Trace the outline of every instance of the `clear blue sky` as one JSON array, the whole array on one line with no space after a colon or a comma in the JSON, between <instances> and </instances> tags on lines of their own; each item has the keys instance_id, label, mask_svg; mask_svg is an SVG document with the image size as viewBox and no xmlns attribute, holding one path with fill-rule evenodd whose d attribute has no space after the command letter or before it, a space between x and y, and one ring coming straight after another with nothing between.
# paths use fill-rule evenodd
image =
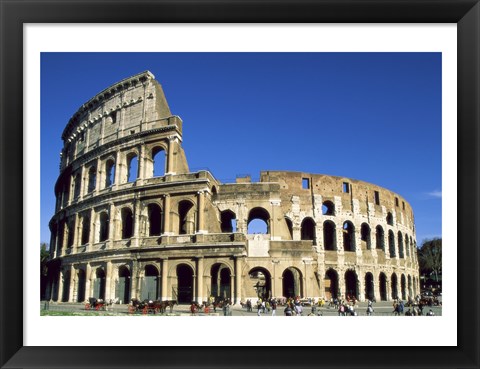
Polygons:
<instances>
[{"instance_id":1,"label":"clear blue sky","mask_svg":"<svg viewBox=\"0 0 480 369\"><path fill-rule=\"evenodd\" d=\"M181 117L184 123L183 144L191 170L208 169L222 182L233 181L237 174L251 174L253 179L257 179L261 170L288 170L344 176L371 182L399 193L411 204L414 210L418 245L423 239L441 235L441 53L43 53L41 57L41 242L50 242L48 223L55 211L54 185L59 172L59 154L62 147L61 134L69 119L83 103L105 88L127 77L149 69L162 85L172 113Z\"/></svg>"}]
</instances>

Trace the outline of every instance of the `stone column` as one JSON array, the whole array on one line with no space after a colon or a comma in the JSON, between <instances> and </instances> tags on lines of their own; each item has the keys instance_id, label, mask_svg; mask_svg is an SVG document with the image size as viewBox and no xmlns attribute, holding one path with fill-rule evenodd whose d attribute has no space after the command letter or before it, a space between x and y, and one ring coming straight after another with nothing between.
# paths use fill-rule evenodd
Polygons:
<instances>
[{"instance_id":1,"label":"stone column","mask_svg":"<svg viewBox=\"0 0 480 369\"><path fill-rule=\"evenodd\" d=\"M81 168L80 181L81 181L80 186L79 196L78 200L81 201L82 201L84 194L86 194L88 189L88 180L86 180L85 175L85 166L84 164Z\"/></svg>"},{"instance_id":2,"label":"stone column","mask_svg":"<svg viewBox=\"0 0 480 369\"><path fill-rule=\"evenodd\" d=\"M164 207L163 214L164 212L163 227L163 235L171 235L170 220L170 196L171 195L168 194L164 195Z\"/></svg>"},{"instance_id":3,"label":"stone column","mask_svg":"<svg viewBox=\"0 0 480 369\"><path fill-rule=\"evenodd\" d=\"M143 185L143 181L145 178L145 146L143 143L140 147L140 150L138 164L138 173L137 184L139 185Z\"/></svg>"},{"instance_id":4,"label":"stone column","mask_svg":"<svg viewBox=\"0 0 480 369\"><path fill-rule=\"evenodd\" d=\"M140 230L141 209L141 205L139 200L135 198L134 209L134 216L133 214L134 220L134 229L132 246L137 247L139 246L139 239L140 235L139 228Z\"/></svg>"},{"instance_id":5,"label":"stone column","mask_svg":"<svg viewBox=\"0 0 480 369\"><path fill-rule=\"evenodd\" d=\"M113 243L113 241L116 237L115 232L117 228L117 226L116 211L115 206L112 202L109 206L109 228L108 233L107 248L111 248Z\"/></svg>"},{"instance_id":6,"label":"stone column","mask_svg":"<svg viewBox=\"0 0 480 369\"><path fill-rule=\"evenodd\" d=\"M234 304L239 304L241 299L241 283L240 285L241 279L241 257L236 256L234 260L234 266L235 270L234 271L235 275L234 286L235 286L234 293Z\"/></svg>"},{"instance_id":7,"label":"stone column","mask_svg":"<svg viewBox=\"0 0 480 369\"><path fill-rule=\"evenodd\" d=\"M74 231L74 235L72 249L72 253L77 253L78 246L80 245L81 237L79 237L79 236L81 232L81 225L79 219L79 215L77 211L74 216L74 228L73 226Z\"/></svg>"},{"instance_id":8,"label":"stone column","mask_svg":"<svg viewBox=\"0 0 480 369\"><path fill-rule=\"evenodd\" d=\"M137 290L138 276L138 262L137 260L133 260L131 266L131 278L130 295L130 299L134 299L138 298Z\"/></svg>"},{"instance_id":9,"label":"stone column","mask_svg":"<svg viewBox=\"0 0 480 369\"><path fill-rule=\"evenodd\" d=\"M106 264L106 271L105 290L105 299L107 300L112 298L111 295L111 288L112 268L112 262L110 261L109 260Z\"/></svg>"},{"instance_id":10,"label":"stone column","mask_svg":"<svg viewBox=\"0 0 480 369\"><path fill-rule=\"evenodd\" d=\"M391 292L392 294L391 284L391 280L389 276L385 272L386 278L386 283L387 301L392 301Z\"/></svg>"},{"instance_id":11,"label":"stone column","mask_svg":"<svg viewBox=\"0 0 480 369\"><path fill-rule=\"evenodd\" d=\"M162 301L169 300L170 298L168 291L168 258L163 258L162 261L161 281L162 285L161 292L161 299Z\"/></svg>"},{"instance_id":12,"label":"stone column","mask_svg":"<svg viewBox=\"0 0 480 369\"><path fill-rule=\"evenodd\" d=\"M59 273L58 290L57 302L62 302L63 298L63 286L64 280L63 282L64 274L64 273L62 269L60 269Z\"/></svg>"},{"instance_id":13,"label":"stone column","mask_svg":"<svg viewBox=\"0 0 480 369\"><path fill-rule=\"evenodd\" d=\"M75 269L73 265L74 264L70 265L70 273L69 288L69 292L67 301L70 302L75 302L74 289L75 291Z\"/></svg>"},{"instance_id":14,"label":"stone column","mask_svg":"<svg viewBox=\"0 0 480 369\"><path fill-rule=\"evenodd\" d=\"M359 269L357 273L358 273L358 279L357 283L358 293L358 300L361 301L365 301L365 272L361 269Z\"/></svg>"},{"instance_id":15,"label":"stone column","mask_svg":"<svg viewBox=\"0 0 480 369\"><path fill-rule=\"evenodd\" d=\"M103 185L105 181L102 176L103 176L103 171L101 167L105 164L103 163L102 163L100 159L97 159L96 162L96 175L95 188L95 192L98 193L104 187Z\"/></svg>"},{"instance_id":16,"label":"stone column","mask_svg":"<svg viewBox=\"0 0 480 369\"><path fill-rule=\"evenodd\" d=\"M339 291L338 289L339 298L345 298L346 296L345 274L345 270L341 269L339 270L338 271L338 285Z\"/></svg>"},{"instance_id":17,"label":"stone column","mask_svg":"<svg viewBox=\"0 0 480 369\"><path fill-rule=\"evenodd\" d=\"M380 287L380 273L376 272L378 273L372 273L374 276L374 282L373 280L374 286L374 296L377 301L379 301L381 300Z\"/></svg>"},{"instance_id":18,"label":"stone column","mask_svg":"<svg viewBox=\"0 0 480 369\"><path fill-rule=\"evenodd\" d=\"M89 297L91 297L91 274L92 272L90 263L87 263L86 267L86 271L85 290L85 301L88 301Z\"/></svg>"},{"instance_id":19,"label":"stone column","mask_svg":"<svg viewBox=\"0 0 480 369\"><path fill-rule=\"evenodd\" d=\"M174 156L174 154L176 147L177 136L170 136L169 139L168 151L167 160L167 173L165 174L175 174L174 161L173 162Z\"/></svg>"},{"instance_id":20,"label":"stone column","mask_svg":"<svg viewBox=\"0 0 480 369\"><path fill-rule=\"evenodd\" d=\"M90 223L90 231L89 237L88 244L86 247L86 252L90 251L92 247L95 242L95 235L98 230L96 229L95 224L95 213L93 209L90 210L90 215L89 219Z\"/></svg>"},{"instance_id":21,"label":"stone column","mask_svg":"<svg viewBox=\"0 0 480 369\"><path fill-rule=\"evenodd\" d=\"M197 292L196 301L200 304L205 300L203 294L203 265L204 261L203 257L198 257L197 259L197 263L196 267L197 271L196 270L197 280Z\"/></svg>"},{"instance_id":22,"label":"stone column","mask_svg":"<svg viewBox=\"0 0 480 369\"><path fill-rule=\"evenodd\" d=\"M204 229L204 198L205 196L204 191L199 191L197 192L198 202L198 207L197 212L198 216L197 233L207 233Z\"/></svg>"},{"instance_id":23,"label":"stone column","mask_svg":"<svg viewBox=\"0 0 480 369\"><path fill-rule=\"evenodd\" d=\"M121 156L120 152L116 152L115 159L115 165L114 182L112 186L112 189L116 189L120 183L121 174L122 170Z\"/></svg>"}]
</instances>

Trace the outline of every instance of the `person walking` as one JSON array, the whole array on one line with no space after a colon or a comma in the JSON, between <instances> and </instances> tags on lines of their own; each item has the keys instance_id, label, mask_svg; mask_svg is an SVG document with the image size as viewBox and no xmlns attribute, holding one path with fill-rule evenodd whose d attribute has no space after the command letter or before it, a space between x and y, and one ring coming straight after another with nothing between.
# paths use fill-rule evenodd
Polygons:
<instances>
[{"instance_id":1,"label":"person walking","mask_svg":"<svg viewBox=\"0 0 480 369\"><path fill-rule=\"evenodd\" d=\"M275 298L274 300L273 298L271 302L272 316L275 316L276 314L276 310L277 306Z\"/></svg>"}]
</instances>

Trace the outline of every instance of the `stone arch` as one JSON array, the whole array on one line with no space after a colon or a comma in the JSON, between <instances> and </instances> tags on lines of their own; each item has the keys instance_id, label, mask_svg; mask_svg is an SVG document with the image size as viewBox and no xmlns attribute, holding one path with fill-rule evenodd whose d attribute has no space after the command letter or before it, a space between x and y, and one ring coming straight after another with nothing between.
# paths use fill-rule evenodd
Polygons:
<instances>
[{"instance_id":1,"label":"stone arch","mask_svg":"<svg viewBox=\"0 0 480 369\"><path fill-rule=\"evenodd\" d=\"M329 220L328 220L323 223L323 235L324 249L326 250L333 251L337 249L336 240L336 227L335 223Z\"/></svg>"},{"instance_id":2,"label":"stone arch","mask_svg":"<svg viewBox=\"0 0 480 369\"><path fill-rule=\"evenodd\" d=\"M122 219L121 238L124 239L128 239L133 237L134 227L134 223L133 214L132 210L128 207L123 207L121 210L121 221Z\"/></svg>"},{"instance_id":3,"label":"stone arch","mask_svg":"<svg viewBox=\"0 0 480 369\"><path fill-rule=\"evenodd\" d=\"M81 241L81 245L85 245L89 243L90 233L90 214L87 213L83 213L81 217Z\"/></svg>"},{"instance_id":4,"label":"stone arch","mask_svg":"<svg viewBox=\"0 0 480 369\"><path fill-rule=\"evenodd\" d=\"M304 218L301 224L301 239L304 240L310 240L315 241L316 236L315 231L316 226L314 221L311 217L308 217Z\"/></svg>"},{"instance_id":5,"label":"stone arch","mask_svg":"<svg viewBox=\"0 0 480 369\"><path fill-rule=\"evenodd\" d=\"M409 274L407 279L408 287L408 296L409 298L413 298L414 296L412 286L412 276L410 275Z\"/></svg>"},{"instance_id":6,"label":"stone arch","mask_svg":"<svg viewBox=\"0 0 480 369\"><path fill-rule=\"evenodd\" d=\"M389 253L391 258L394 257L396 257L395 246L395 238L394 234L392 230L390 230L388 231L388 235Z\"/></svg>"},{"instance_id":7,"label":"stone arch","mask_svg":"<svg viewBox=\"0 0 480 369\"><path fill-rule=\"evenodd\" d=\"M176 267L177 287L176 285L177 295L177 299L178 303L192 303L194 296L194 269L189 264L183 263L179 263Z\"/></svg>"},{"instance_id":8,"label":"stone arch","mask_svg":"<svg viewBox=\"0 0 480 369\"><path fill-rule=\"evenodd\" d=\"M361 237L362 249L365 249L370 250L371 248L371 233L370 226L366 223L362 223L361 226Z\"/></svg>"},{"instance_id":9,"label":"stone arch","mask_svg":"<svg viewBox=\"0 0 480 369\"><path fill-rule=\"evenodd\" d=\"M355 297L354 298L358 300L359 295L358 284L358 278L357 274L354 270L350 269L348 269L345 273L345 296L348 300L349 296L351 298Z\"/></svg>"},{"instance_id":10,"label":"stone arch","mask_svg":"<svg viewBox=\"0 0 480 369\"><path fill-rule=\"evenodd\" d=\"M115 296L124 304L129 303L130 299L131 274L127 265L121 265L118 269L118 280L116 280Z\"/></svg>"},{"instance_id":11,"label":"stone arch","mask_svg":"<svg viewBox=\"0 0 480 369\"><path fill-rule=\"evenodd\" d=\"M193 203L189 200L183 200L178 203L178 214L179 218L178 227L178 234L191 234L195 233L195 207Z\"/></svg>"},{"instance_id":12,"label":"stone arch","mask_svg":"<svg viewBox=\"0 0 480 369\"><path fill-rule=\"evenodd\" d=\"M115 171L116 171L114 159L110 158L105 161L105 188L107 188L111 186L115 183Z\"/></svg>"},{"instance_id":13,"label":"stone arch","mask_svg":"<svg viewBox=\"0 0 480 369\"><path fill-rule=\"evenodd\" d=\"M159 270L155 265L151 264L147 264L144 268L144 274L142 286L141 291L141 300L157 300L159 295Z\"/></svg>"},{"instance_id":14,"label":"stone arch","mask_svg":"<svg viewBox=\"0 0 480 369\"><path fill-rule=\"evenodd\" d=\"M257 266L250 269L248 273L249 279L247 283L251 284L246 288L253 290L255 294L258 298L266 299L272 297L272 288L271 273L266 268Z\"/></svg>"},{"instance_id":15,"label":"stone arch","mask_svg":"<svg viewBox=\"0 0 480 369\"><path fill-rule=\"evenodd\" d=\"M409 238L407 234L405 234L405 250L407 259L409 256L410 258L410 249Z\"/></svg>"},{"instance_id":16,"label":"stone arch","mask_svg":"<svg viewBox=\"0 0 480 369\"><path fill-rule=\"evenodd\" d=\"M322 214L325 215L334 216L335 214L335 206L333 202L329 200L325 201L324 201L322 205Z\"/></svg>"},{"instance_id":17,"label":"stone arch","mask_svg":"<svg viewBox=\"0 0 480 369\"><path fill-rule=\"evenodd\" d=\"M270 215L268 211L262 207L255 207L249 211L248 219L247 224L247 234L256 233L270 234Z\"/></svg>"},{"instance_id":18,"label":"stone arch","mask_svg":"<svg viewBox=\"0 0 480 369\"><path fill-rule=\"evenodd\" d=\"M79 198L81 194L81 175L82 174L78 173L74 176L73 187L74 185L73 194L73 198L74 200Z\"/></svg>"},{"instance_id":19,"label":"stone arch","mask_svg":"<svg viewBox=\"0 0 480 369\"><path fill-rule=\"evenodd\" d=\"M155 177L164 176L166 172L166 161L167 152L166 148L161 145L156 145L151 150L151 156L152 166L151 177Z\"/></svg>"},{"instance_id":20,"label":"stone arch","mask_svg":"<svg viewBox=\"0 0 480 369\"><path fill-rule=\"evenodd\" d=\"M404 251L403 240L403 236L401 232L399 230L397 236L398 240L399 258L404 258Z\"/></svg>"},{"instance_id":21,"label":"stone arch","mask_svg":"<svg viewBox=\"0 0 480 369\"><path fill-rule=\"evenodd\" d=\"M386 217L386 221L388 225L392 226L394 225L393 222L393 216L391 212L388 212Z\"/></svg>"},{"instance_id":22,"label":"stone arch","mask_svg":"<svg viewBox=\"0 0 480 369\"><path fill-rule=\"evenodd\" d=\"M124 182L133 182L137 180L139 172L139 167L138 154L135 150L130 152L125 155L126 160L126 164L127 172L125 173L125 177Z\"/></svg>"},{"instance_id":23,"label":"stone arch","mask_svg":"<svg viewBox=\"0 0 480 369\"><path fill-rule=\"evenodd\" d=\"M375 298L374 277L373 274L371 272L367 272L365 275L365 297L370 300L373 301Z\"/></svg>"},{"instance_id":24,"label":"stone arch","mask_svg":"<svg viewBox=\"0 0 480 369\"><path fill-rule=\"evenodd\" d=\"M94 191L96 187L96 168L93 164L91 167L90 165L88 172L87 189L87 193L90 193Z\"/></svg>"},{"instance_id":25,"label":"stone arch","mask_svg":"<svg viewBox=\"0 0 480 369\"><path fill-rule=\"evenodd\" d=\"M86 274L84 269L80 268L77 272L77 297L76 301L79 302L84 302L86 299L85 289L86 285Z\"/></svg>"},{"instance_id":26,"label":"stone arch","mask_svg":"<svg viewBox=\"0 0 480 369\"><path fill-rule=\"evenodd\" d=\"M392 273L391 278L391 295L392 299L397 299L399 298L398 289L398 279L396 273Z\"/></svg>"},{"instance_id":27,"label":"stone arch","mask_svg":"<svg viewBox=\"0 0 480 369\"><path fill-rule=\"evenodd\" d=\"M387 292L387 278L385 274L386 273L380 272L379 277L379 284L380 300L383 301L387 301L388 297Z\"/></svg>"},{"instance_id":28,"label":"stone arch","mask_svg":"<svg viewBox=\"0 0 480 369\"><path fill-rule=\"evenodd\" d=\"M93 288L93 297L104 300L105 298L106 281L106 277L104 269L102 267L98 267L95 271L94 273Z\"/></svg>"},{"instance_id":29,"label":"stone arch","mask_svg":"<svg viewBox=\"0 0 480 369\"><path fill-rule=\"evenodd\" d=\"M303 279L301 271L294 267L288 267L283 271L282 276L282 291L283 297L288 297L286 298L292 297L303 296Z\"/></svg>"},{"instance_id":30,"label":"stone arch","mask_svg":"<svg viewBox=\"0 0 480 369\"><path fill-rule=\"evenodd\" d=\"M352 222L350 221L345 221L343 224L342 230L343 238L343 245L344 251L350 252L354 252L355 250L355 228Z\"/></svg>"},{"instance_id":31,"label":"stone arch","mask_svg":"<svg viewBox=\"0 0 480 369\"><path fill-rule=\"evenodd\" d=\"M62 293L61 302L68 302L69 298L71 274L70 270L68 270L63 273L63 288Z\"/></svg>"},{"instance_id":32,"label":"stone arch","mask_svg":"<svg viewBox=\"0 0 480 369\"><path fill-rule=\"evenodd\" d=\"M217 300L228 299L232 299L233 293L231 282L232 273L230 268L225 264L220 262L212 265L210 269L211 283L211 295Z\"/></svg>"},{"instance_id":33,"label":"stone arch","mask_svg":"<svg viewBox=\"0 0 480 369\"><path fill-rule=\"evenodd\" d=\"M339 279L338 274L336 270L332 268L330 268L326 271L324 280L325 288L325 297L328 301L331 297L332 298L334 299L339 297Z\"/></svg>"},{"instance_id":34,"label":"stone arch","mask_svg":"<svg viewBox=\"0 0 480 369\"><path fill-rule=\"evenodd\" d=\"M376 249L379 249L385 251L385 237L383 228L381 225L377 225L376 228Z\"/></svg>"},{"instance_id":35,"label":"stone arch","mask_svg":"<svg viewBox=\"0 0 480 369\"><path fill-rule=\"evenodd\" d=\"M401 298L402 300L406 300L406 278L404 274L402 274L400 280L400 286Z\"/></svg>"},{"instance_id":36,"label":"stone arch","mask_svg":"<svg viewBox=\"0 0 480 369\"><path fill-rule=\"evenodd\" d=\"M221 229L222 233L229 233L236 232L236 215L232 210L228 209L223 211L222 211L220 215L221 221Z\"/></svg>"},{"instance_id":37,"label":"stone arch","mask_svg":"<svg viewBox=\"0 0 480 369\"><path fill-rule=\"evenodd\" d=\"M285 216L284 218L287 226L287 228L289 232L289 236L290 236L289 240L293 240L293 223L291 219L290 218Z\"/></svg>"},{"instance_id":38,"label":"stone arch","mask_svg":"<svg viewBox=\"0 0 480 369\"><path fill-rule=\"evenodd\" d=\"M108 212L104 211L103 211L98 214L99 223L99 242L103 242L107 240L108 240L109 234L109 225L110 221L109 217Z\"/></svg>"},{"instance_id":39,"label":"stone arch","mask_svg":"<svg viewBox=\"0 0 480 369\"><path fill-rule=\"evenodd\" d=\"M157 203L153 202L147 205L148 217L148 236L157 236L161 235L162 230L162 226L163 216L161 207Z\"/></svg>"}]
</instances>

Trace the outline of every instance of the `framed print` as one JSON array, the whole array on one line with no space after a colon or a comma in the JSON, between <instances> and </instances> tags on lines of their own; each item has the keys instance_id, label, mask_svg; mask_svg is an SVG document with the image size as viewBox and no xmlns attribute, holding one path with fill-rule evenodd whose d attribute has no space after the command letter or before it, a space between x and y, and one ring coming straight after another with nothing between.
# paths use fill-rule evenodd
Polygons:
<instances>
[{"instance_id":1,"label":"framed print","mask_svg":"<svg viewBox=\"0 0 480 369\"><path fill-rule=\"evenodd\" d=\"M326 1L237 3L229 1L207 2L110 2L18 3L2 1L1 78L1 189L1 333L0 362L3 368L32 367L149 367L170 368L223 367L382 367L394 368L425 367L478 368L478 317L470 312L478 310L478 299L473 291L478 290L478 214L479 26L480 6L477 1L388 1L377 3L359 1L331 2ZM306 79L304 67L326 53L337 57L329 66L353 55L356 64L368 65L372 72L380 69L374 61L357 59L366 52L371 56L380 51L391 56L383 64L414 65L416 78L406 74L403 81L420 80L431 73L441 74L442 134L431 129L423 132L426 148L433 141L441 142L442 188L429 194L438 198L444 192L441 209L448 259L445 264L450 301L440 318L375 317L375 325L363 317L343 319L334 317L283 319L262 323L246 317L217 318L167 317L152 324L152 317L39 317L36 281L30 274L38 268L36 258L31 257L38 234L38 214L44 206L39 200L37 180L47 169L43 162L38 166L36 152L60 137L39 140L43 103L51 98L46 87L72 95L94 80L78 77L104 56L107 64L121 70L154 52L170 61L186 79L195 79L193 65L207 63L207 58L219 60L210 71L239 67L242 63L297 70L290 79L284 73L284 84L296 86L294 76ZM100 280L110 277L112 265L90 261L84 272L97 277L74 297L81 301L80 294L106 299L105 295L130 297L170 299L164 291L174 291L177 301L204 300L208 296L230 296L234 303L253 294L270 300L273 295L320 296L306 278L310 258L293 259L281 267L280 276L266 278L276 273L276 266L248 267L247 274L258 282L252 291L240 295L239 256L227 262L219 259L205 267L203 257L177 265L171 256L157 264L145 262L137 252L134 259L113 265L118 279L106 289ZM102 137L95 158L105 171L93 169L91 157L79 169L78 178L97 178L107 184L102 197L125 175L124 193L131 191L129 181L133 170L144 183L159 184L143 175L153 170L155 152L172 149L176 157L166 155L165 174L176 174L184 164L178 145L182 140L182 124L163 102L161 86L153 90L82 122ZM145 232L154 247L162 247L162 242L204 242L210 238L200 214L189 217L190 205L177 199L170 223L162 218L162 231L147 220L135 229L137 212L144 211L148 219L159 219L171 204L164 198L161 202L116 209L111 203L94 203L98 224L78 213L83 223L74 223L71 229L99 228L98 239L81 241L64 232L61 244L102 246L112 239L106 230L110 214L117 214L122 227L118 245L129 247L137 232ZM169 117L165 126L155 127L155 120L144 119L161 134L175 125L178 131L167 146L144 148L126 153L129 142L141 138L136 127L129 127L129 135L120 138L126 162L110 155L111 144L103 133L116 123L122 123L129 106L144 106L146 117L149 99ZM319 281L319 291L367 300L367 296L403 295L420 287L415 272L383 281L384 289L368 288L368 272L355 282L356 276L348 271L335 291L335 275L322 270L330 282ZM137 88L132 80L150 81L155 78L149 71L122 76L122 83L102 91L102 98L114 99L123 86ZM351 207L352 213L363 207L350 194L354 187L344 179L336 200L332 195L331 206ZM367 245L370 233L368 227L346 223L342 227L343 246L354 248L355 227L359 228L359 239ZM275 217L256 208L246 218L260 218L269 228L271 245L282 240ZM204 204L214 189L215 178L199 169L195 184L208 176L207 189L196 188L190 204ZM390 255L403 254L410 230L405 227L393 234L399 248L387 237ZM69 129L76 125L75 115L62 133L63 141L89 141L92 135ZM63 182L60 177L56 185L57 207L49 227L54 230L57 220L71 226L57 200ZM247 252L256 257L264 256L263 238L254 232ZM306 219L297 239L314 240L315 225ZM408 206L401 196L391 195L399 214L409 223ZM216 283L184 282L197 279L196 270L209 269ZM233 225L226 205L222 209L222 233L236 234L224 224ZM72 300L72 289L56 285L56 299ZM311 190L315 178L300 175L299 190ZM423 53L434 58L423 69L411 59ZM93 109L98 97L94 93L74 103L91 102L78 110ZM127 286L127 279L137 268L144 270L142 276ZM107 87L99 67L96 91ZM82 275L73 262L64 276ZM410 98L427 103L428 87L423 97L411 91ZM163 274L169 258L177 275ZM372 210L378 200L385 193L372 191ZM66 148L61 152L63 169L71 154ZM198 79L199 90L205 91L210 79ZM61 99L49 109L61 111L66 103ZM57 74L60 85L51 84L46 76ZM65 185L77 197L77 181ZM108 175L110 162L118 160L119 166ZM59 55L65 58L62 64L48 63ZM422 175L438 173L426 164ZM409 128L411 134L420 136L419 125ZM82 161L77 144L73 163ZM282 219L292 236L298 230ZM407 139L398 149L404 153L409 149ZM348 86L330 93L348 94ZM273 208L281 201L270 198L268 204ZM151 165L145 158L145 150L152 153ZM254 161L245 154L238 156L248 163ZM134 158L139 162L137 170L130 169ZM94 179L85 193L95 191ZM416 173L404 173L414 183ZM325 214L329 216L329 201L325 201ZM270 138L281 137L271 128ZM280 101L273 96L264 103ZM277 255L287 252L279 245ZM313 104L304 93L305 104ZM144 199L158 196L143 193ZM409 99L408 91L400 98ZM241 129L228 135L242 134ZM297 62L304 55L304 65ZM312 203L319 201L312 193ZM374 83L373 76L365 84Z\"/></svg>"}]
</instances>

